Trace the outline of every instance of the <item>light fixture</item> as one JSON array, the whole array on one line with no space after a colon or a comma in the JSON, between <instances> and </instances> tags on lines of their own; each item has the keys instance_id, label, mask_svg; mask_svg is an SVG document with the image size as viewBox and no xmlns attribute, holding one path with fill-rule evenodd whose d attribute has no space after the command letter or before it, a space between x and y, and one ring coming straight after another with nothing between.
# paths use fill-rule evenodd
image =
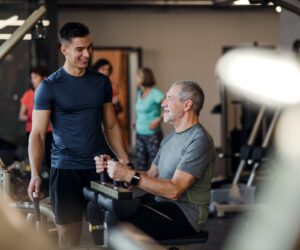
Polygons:
<instances>
[{"instance_id":1,"label":"light fixture","mask_svg":"<svg viewBox=\"0 0 300 250\"><path fill-rule=\"evenodd\" d=\"M276 6L275 9L277 13L281 13L282 12L282 8L280 6Z\"/></svg>"}]
</instances>

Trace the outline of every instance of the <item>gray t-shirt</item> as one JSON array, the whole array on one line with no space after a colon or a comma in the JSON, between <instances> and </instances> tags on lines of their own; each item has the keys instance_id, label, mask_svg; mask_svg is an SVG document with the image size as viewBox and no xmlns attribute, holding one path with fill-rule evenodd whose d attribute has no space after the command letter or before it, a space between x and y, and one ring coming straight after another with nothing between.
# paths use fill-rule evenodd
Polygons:
<instances>
[{"instance_id":1,"label":"gray t-shirt","mask_svg":"<svg viewBox=\"0 0 300 250\"><path fill-rule=\"evenodd\" d=\"M157 166L159 171L159 178L164 179L172 179L176 169L183 171L197 177L197 179L189 189L181 195L181 197L176 201L174 201L181 209L194 229L198 232L202 229L203 223L207 220L208 214L208 208L210 201L210 192L212 172L216 153L215 152L213 140L206 130L199 124L197 124L182 132L178 133L172 132L163 139L158 153L153 162L153 164ZM174 202L162 197L156 196L156 201L165 201Z\"/></svg>"}]
</instances>

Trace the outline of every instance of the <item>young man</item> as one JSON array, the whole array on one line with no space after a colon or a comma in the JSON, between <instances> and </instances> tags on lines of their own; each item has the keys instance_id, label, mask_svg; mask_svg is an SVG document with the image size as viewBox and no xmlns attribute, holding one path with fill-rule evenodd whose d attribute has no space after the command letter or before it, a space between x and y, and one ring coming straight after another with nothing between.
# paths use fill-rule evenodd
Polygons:
<instances>
[{"instance_id":1,"label":"young man","mask_svg":"<svg viewBox=\"0 0 300 250\"><path fill-rule=\"evenodd\" d=\"M214 144L210 136L198 121L198 117L202 108L204 100L204 95L202 90L196 82L189 81L175 82L168 92L166 98L162 103L164 114L163 118L165 122L173 125L174 131L167 135L162 142L158 153L155 158L151 167L147 172L136 172L127 167L124 163L109 160L109 156L105 155L99 157L95 157L97 172L101 172L107 168L109 176L115 180L127 182L155 195L155 201L143 204L139 212L127 220L155 239L159 240L191 235L200 231L208 216L208 208L210 201L210 191L212 172L215 156ZM90 209L100 209L90 203L88 213Z\"/></svg>"},{"instance_id":2,"label":"young man","mask_svg":"<svg viewBox=\"0 0 300 250\"><path fill-rule=\"evenodd\" d=\"M32 170L28 193L29 197L33 200L32 193L40 191L41 181L39 174L44 151L44 141L48 123L50 119L53 131L52 162L50 177L50 191L52 208L54 212L57 224L60 247L70 247L79 245L81 232L82 218L86 204L83 196L82 187L90 185L90 180L100 179L95 173L94 156L105 153L105 137L118 158L128 162L128 156L124 149L118 124L112 106L112 89L108 78L101 74L87 69L88 64L92 51L92 43L87 26L79 23L66 23L59 32L60 49L65 58L65 63L62 67L42 82L36 92L33 116L33 124L29 142L29 157ZM102 131L103 124L105 136Z\"/></svg>"}]
</instances>

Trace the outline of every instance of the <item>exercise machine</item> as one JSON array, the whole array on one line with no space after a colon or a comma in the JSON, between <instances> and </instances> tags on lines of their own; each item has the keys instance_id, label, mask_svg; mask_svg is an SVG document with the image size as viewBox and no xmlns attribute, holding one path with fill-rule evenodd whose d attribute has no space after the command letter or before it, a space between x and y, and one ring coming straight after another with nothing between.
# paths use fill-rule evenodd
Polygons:
<instances>
[{"instance_id":1,"label":"exercise machine","mask_svg":"<svg viewBox=\"0 0 300 250\"><path fill-rule=\"evenodd\" d=\"M111 233L118 219L127 219L139 210L141 203L141 198L144 192L138 189L130 190L122 187L122 183L104 181L105 177L105 173L101 173L100 177L100 181L92 181L90 187L85 187L83 191L86 199L93 202L103 208L104 212L104 216L99 215L100 211L96 214L92 214L93 223L90 221L89 229L93 236L95 244L102 245L106 248L114 238ZM158 241L159 244L169 246L174 246L196 244L205 243L208 239L208 231L202 231L196 234L186 237Z\"/></svg>"},{"instance_id":2,"label":"exercise machine","mask_svg":"<svg viewBox=\"0 0 300 250\"><path fill-rule=\"evenodd\" d=\"M247 145L243 146L241 150L240 158L240 163L233 181L231 185L212 190L212 202L210 208L211 212L216 212L218 217L222 217L228 212L235 212L251 210L254 202L255 196L256 187L252 185L258 168L262 163L265 158L266 153L268 148L276 125L280 114L280 110L278 108L275 112L269 126L266 134L264 138L261 146L255 146L254 143L257 136L258 130L262 123L263 117L265 113L265 107L262 107L259 112L248 140ZM247 163L252 167L251 173L248 179L247 184L239 183L240 178L243 170Z\"/></svg>"}]
</instances>

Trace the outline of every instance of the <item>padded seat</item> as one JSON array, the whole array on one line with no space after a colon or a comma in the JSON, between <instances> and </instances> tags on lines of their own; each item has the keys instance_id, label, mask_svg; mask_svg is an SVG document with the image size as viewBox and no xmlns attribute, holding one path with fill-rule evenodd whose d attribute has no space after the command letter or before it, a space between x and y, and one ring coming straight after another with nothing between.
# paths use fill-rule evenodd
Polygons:
<instances>
[{"instance_id":1,"label":"padded seat","mask_svg":"<svg viewBox=\"0 0 300 250\"><path fill-rule=\"evenodd\" d=\"M169 246L184 245L197 244L202 243L206 243L208 239L209 234L208 231L204 231L204 230L196 234L189 236L181 237L173 239L159 240L158 242L162 245Z\"/></svg>"}]
</instances>

